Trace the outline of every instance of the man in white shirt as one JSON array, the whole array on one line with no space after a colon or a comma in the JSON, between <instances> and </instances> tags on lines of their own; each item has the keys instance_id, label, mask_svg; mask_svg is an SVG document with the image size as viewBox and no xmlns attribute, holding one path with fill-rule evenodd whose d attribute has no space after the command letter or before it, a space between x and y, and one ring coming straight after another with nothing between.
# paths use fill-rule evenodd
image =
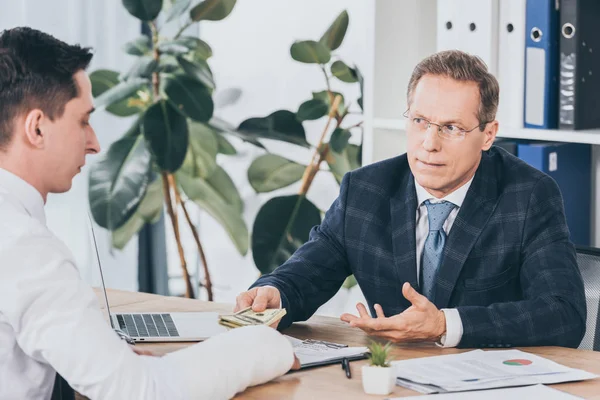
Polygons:
<instances>
[{"instance_id":1,"label":"man in white shirt","mask_svg":"<svg viewBox=\"0 0 600 400\"><path fill-rule=\"evenodd\" d=\"M138 355L112 331L102 314L93 290L81 280L69 249L47 229L45 221L44 204L48 193L61 193L70 189L72 180L85 163L86 154L95 154L101 150L89 120L93 107L90 82L85 70L92 57L89 49L68 45L44 33L28 28L16 28L0 33L0 399L49 399L57 371L77 391L93 399L226 399L249 386L266 382L298 366L290 342L275 330L267 327L253 327L237 329L160 358Z\"/></svg>"},{"instance_id":2,"label":"man in white shirt","mask_svg":"<svg viewBox=\"0 0 600 400\"><path fill-rule=\"evenodd\" d=\"M560 191L553 179L493 145L499 124L495 119L499 98L498 82L479 58L459 51L445 51L428 56L414 68L407 90L407 153L346 173L340 187L340 194L328 211L322 223L313 229L309 240L272 273L261 276L251 289L238 296L236 308L251 306L257 311L282 304L289 313L280 321L279 329L308 318L339 290L345 278L353 273L366 299L371 312L362 304L356 305L359 315L343 314L342 320L373 335L397 342L434 341L446 347L496 347L553 345L577 347L585 333L586 306L582 279L577 266L574 247L570 240Z\"/></svg>"}]
</instances>

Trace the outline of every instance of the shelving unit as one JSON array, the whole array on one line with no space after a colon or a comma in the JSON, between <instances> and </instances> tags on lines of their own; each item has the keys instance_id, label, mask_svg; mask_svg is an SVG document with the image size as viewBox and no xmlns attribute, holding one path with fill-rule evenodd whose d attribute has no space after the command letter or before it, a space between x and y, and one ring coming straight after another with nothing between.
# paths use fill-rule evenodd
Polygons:
<instances>
[{"instance_id":1,"label":"shelving unit","mask_svg":"<svg viewBox=\"0 0 600 400\"><path fill-rule=\"evenodd\" d=\"M407 107L406 92L411 73L416 64L437 50L437 39L436 23L438 2L446 0L374 0L369 15L365 15L371 22L367 37L368 46L370 53L363 71L365 78L365 130L363 154L363 164L368 164L406 152L406 121L401 115ZM600 248L600 129L585 131L545 130L503 127L501 119L498 137L559 142L583 143L592 145L592 209L590 215L592 222L592 245Z\"/></svg>"}]
</instances>

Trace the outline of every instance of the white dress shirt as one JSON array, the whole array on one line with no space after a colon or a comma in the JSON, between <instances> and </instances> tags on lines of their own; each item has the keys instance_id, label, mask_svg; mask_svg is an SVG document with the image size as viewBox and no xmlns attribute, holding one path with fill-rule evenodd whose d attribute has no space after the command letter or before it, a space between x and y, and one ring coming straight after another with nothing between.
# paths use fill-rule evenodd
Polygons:
<instances>
[{"instance_id":1,"label":"white dress shirt","mask_svg":"<svg viewBox=\"0 0 600 400\"><path fill-rule=\"evenodd\" d=\"M56 372L61 374L76 391L92 399L227 399L249 386L263 383L287 372L293 363L293 350L289 341L275 330L267 327L239 328L163 357L138 356L110 328L101 311L94 291L81 279L69 249L49 231L45 224L44 202L39 192L23 180L0 168L0 399L50 399Z\"/></svg>"},{"instance_id":2,"label":"white dress shirt","mask_svg":"<svg viewBox=\"0 0 600 400\"><path fill-rule=\"evenodd\" d=\"M424 202L428 200L432 203L438 203L443 201L447 201L457 205L450 213L443 226L444 232L448 235L472 182L472 177L467 183L443 198L437 199L428 192L415 180L418 207L416 213L416 244L417 266L417 278L420 274L422 253L429 230L428 212ZM459 343L463 334L463 325L457 309L442 309L445 315L446 323L446 333L441 337L440 344L444 347L456 347Z\"/></svg>"}]
</instances>

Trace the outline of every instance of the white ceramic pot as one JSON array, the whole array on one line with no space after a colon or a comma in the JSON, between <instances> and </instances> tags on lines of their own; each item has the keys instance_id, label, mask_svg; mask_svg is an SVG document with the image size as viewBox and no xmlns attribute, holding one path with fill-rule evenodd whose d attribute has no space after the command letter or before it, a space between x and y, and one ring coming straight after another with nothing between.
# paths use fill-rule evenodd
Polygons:
<instances>
[{"instance_id":1,"label":"white ceramic pot","mask_svg":"<svg viewBox=\"0 0 600 400\"><path fill-rule=\"evenodd\" d=\"M394 388L396 379L393 367L383 367L366 365L362 367L362 378L363 388L366 394L386 395L392 392Z\"/></svg>"}]
</instances>

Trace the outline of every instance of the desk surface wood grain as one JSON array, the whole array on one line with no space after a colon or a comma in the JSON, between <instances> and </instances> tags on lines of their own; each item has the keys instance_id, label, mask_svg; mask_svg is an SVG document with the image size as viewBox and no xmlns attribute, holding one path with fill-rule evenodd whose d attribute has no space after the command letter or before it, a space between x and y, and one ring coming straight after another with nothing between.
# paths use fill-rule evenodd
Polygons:
<instances>
[{"instance_id":1,"label":"desk surface wood grain","mask_svg":"<svg viewBox=\"0 0 600 400\"><path fill-rule=\"evenodd\" d=\"M290 373L266 384L250 388L234 398L239 399L276 400L293 399L373 399L400 396L414 396L420 394L397 386L389 396L379 396L367 395L363 392L361 380L361 366L368 362L363 360L351 362L352 379L347 379L339 364ZM207 311L230 312L234 309L232 305L179 298L113 290L108 289L108 295L111 312L164 312ZM315 316L306 322L294 324L283 333L302 339L309 338L325 340L356 346L365 346L369 337L357 329L349 327L338 319L320 316ZM542 356L564 365L600 375L600 352L554 347L530 347L518 349ZM393 350L394 359L398 360L457 353L465 350L440 348L432 344L422 344L394 345ZM588 399L600 399L600 378L588 381L551 385L555 388ZM137 345L158 354L164 354L190 345L192 343L146 343ZM100 302L103 306L104 301L101 297L101 291L97 290Z\"/></svg>"}]
</instances>

